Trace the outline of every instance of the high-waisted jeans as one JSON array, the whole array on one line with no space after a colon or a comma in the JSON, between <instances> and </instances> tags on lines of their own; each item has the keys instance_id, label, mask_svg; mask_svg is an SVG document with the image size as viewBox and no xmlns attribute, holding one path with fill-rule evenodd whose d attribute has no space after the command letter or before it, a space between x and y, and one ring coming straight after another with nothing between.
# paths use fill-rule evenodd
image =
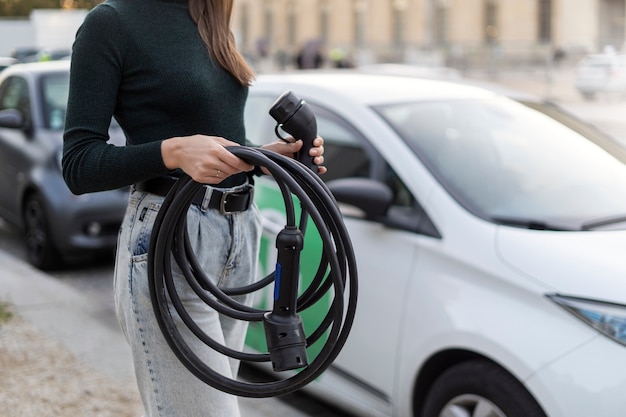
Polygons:
<instances>
[{"instance_id":1,"label":"high-waisted jeans","mask_svg":"<svg viewBox=\"0 0 626 417\"><path fill-rule=\"evenodd\" d=\"M116 310L121 327L131 347L138 387L147 417L236 417L240 415L236 397L217 390L202 382L186 369L171 350L163 337L154 315L149 292L147 272L147 251L154 221L164 197L131 189L129 203L119 236L114 279ZM192 205L188 211L187 222L189 237L195 253L205 272L219 287L236 287L248 284L255 279L261 228L261 215L254 204L247 211L223 215L218 210ZM199 299L173 262L177 289L187 310L206 333L216 340L238 350L243 347L246 329L246 323L222 316ZM236 376L239 363L214 351L194 337L181 322L178 327L193 351L211 368L230 378Z\"/></svg>"}]
</instances>

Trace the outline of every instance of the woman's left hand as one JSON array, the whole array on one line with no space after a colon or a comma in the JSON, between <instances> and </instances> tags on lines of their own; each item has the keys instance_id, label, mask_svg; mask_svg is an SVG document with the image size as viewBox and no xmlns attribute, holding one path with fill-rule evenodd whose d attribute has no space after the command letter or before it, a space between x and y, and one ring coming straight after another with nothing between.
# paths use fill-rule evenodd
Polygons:
<instances>
[{"instance_id":1,"label":"woman's left hand","mask_svg":"<svg viewBox=\"0 0 626 417\"><path fill-rule=\"evenodd\" d=\"M269 144L261 146L264 149L270 150L285 156L292 157L300 150L303 145L302 139L294 142L287 142L283 140L277 140ZM313 145L309 151L309 154L313 159L314 164L317 165L318 173L319 175L326 173L327 169L323 164L324 162L324 139L318 136L313 140ZM270 174L265 168L261 169L265 172L263 173Z\"/></svg>"}]
</instances>

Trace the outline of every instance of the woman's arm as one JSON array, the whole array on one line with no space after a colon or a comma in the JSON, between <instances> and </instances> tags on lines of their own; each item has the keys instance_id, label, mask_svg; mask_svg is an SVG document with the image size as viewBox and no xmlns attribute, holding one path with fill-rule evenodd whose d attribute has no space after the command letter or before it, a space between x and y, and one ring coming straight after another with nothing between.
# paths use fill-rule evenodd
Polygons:
<instances>
[{"instance_id":1,"label":"woman's arm","mask_svg":"<svg viewBox=\"0 0 626 417\"><path fill-rule=\"evenodd\" d=\"M73 47L70 75L70 89L66 117L63 152L63 175L68 186L73 193L79 194L123 187L150 177L168 173L161 156L160 141L135 146L119 147L106 143L109 138L108 131L117 103L117 96L122 80L122 69L128 40L121 20L113 7L102 4L93 9L86 17L77 34Z\"/></svg>"}]
</instances>

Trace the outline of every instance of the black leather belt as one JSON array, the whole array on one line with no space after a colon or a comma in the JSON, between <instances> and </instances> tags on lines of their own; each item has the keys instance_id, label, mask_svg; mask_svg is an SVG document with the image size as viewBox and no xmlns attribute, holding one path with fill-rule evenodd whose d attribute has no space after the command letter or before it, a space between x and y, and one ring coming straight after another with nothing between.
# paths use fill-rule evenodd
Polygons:
<instances>
[{"instance_id":1,"label":"black leather belt","mask_svg":"<svg viewBox=\"0 0 626 417\"><path fill-rule=\"evenodd\" d=\"M220 190L213 187L207 207L219 210L221 214L227 214L237 212L245 211L251 206L253 199L253 186L250 185L233 190ZM169 191L178 179L174 177L158 177L135 184L136 190L147 192L161 196L166 196ZM192 204L202 206L204 201L207 190L206 184L198 190L192 199Z\"/></svg>"}]
</instances>

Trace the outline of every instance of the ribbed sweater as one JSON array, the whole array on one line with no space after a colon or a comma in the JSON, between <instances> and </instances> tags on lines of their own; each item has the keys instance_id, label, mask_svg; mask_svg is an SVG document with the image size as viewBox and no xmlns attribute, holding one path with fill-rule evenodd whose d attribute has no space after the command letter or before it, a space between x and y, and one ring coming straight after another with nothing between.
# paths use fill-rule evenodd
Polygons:
<instances>
[{"instance_id":1,"label":"ribbed sweater","mask_svg":"<svg viewBox=\"0 0 626 417\"><path fill-rule=\"evenodd\" d=\"M199 134L220 136L241 144L245 143L243 111L248 89L212 60L188 11L187 0L108 0L90 11L78 31L73 46L70 76L70 92L67 109L63 153L63 175L70 189L77 194L118 188L169 173L163 162L160 149L162 140L172 137ZM106 143L112 115L116 119L126 135L127 147L117 147ZM247 174L239 174L224 181L221 186L241 185Z\"/></svg>"}]
</instances>

